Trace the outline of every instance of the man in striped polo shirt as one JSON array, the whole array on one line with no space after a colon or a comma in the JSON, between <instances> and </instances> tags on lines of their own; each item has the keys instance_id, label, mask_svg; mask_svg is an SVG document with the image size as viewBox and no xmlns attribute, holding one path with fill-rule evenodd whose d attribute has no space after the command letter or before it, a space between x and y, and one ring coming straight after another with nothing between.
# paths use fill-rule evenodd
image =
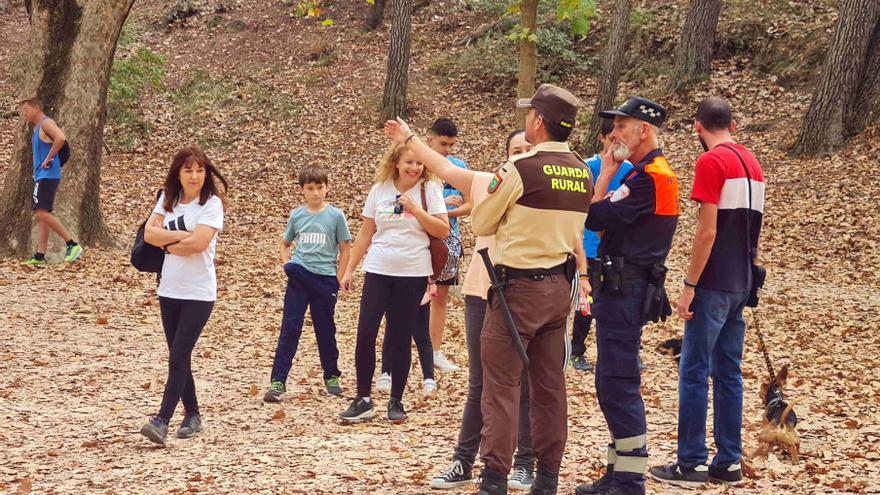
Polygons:
<instances>
[{"instance_id":1,"label":"man in striped polo shirt","mask_svg":"<svg viewBox=\"0 0 880 495\"><path fill-rule=\"evenodd\" d=\"M746 326L742 315L752 284L752 264L755 260L763 216L765 183L761 165L748 149L734 142L731 133L736 129L729 103L721 97L709 97L699 105L695 123L695 130L705 151L698 159L691 199L701 205L689 267L677 308L678 315L686 321L680 363L679 392L678 457L676 462L649 470L652 476L662 482L687 486L698 486L709 480L736 485L742 478L740 465L743 393L741 364ZM713 378L714 432L717 454L707 467L706 427L708 400L708 376Z\"/></svg>"}]
</instances>

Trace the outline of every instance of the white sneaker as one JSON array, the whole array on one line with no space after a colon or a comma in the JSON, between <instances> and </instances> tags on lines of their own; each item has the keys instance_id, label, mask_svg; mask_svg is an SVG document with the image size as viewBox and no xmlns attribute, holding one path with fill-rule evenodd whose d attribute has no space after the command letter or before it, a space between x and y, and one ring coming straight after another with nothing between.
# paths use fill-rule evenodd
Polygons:
<instances>
[{"instance_id":1,"label":"white sneaker","mask_svg":"<svg viewBox=\"0 0 880 495\"><path fill-rule=\"evenodd\" d=\"M392 385L392 381L390 373L382 373L376 381L376 388L378 392L390 393Z\"/></svg>"},{"instance_id":2,"label":"white sneaker","mask_svg":"<svg viewBox=\"0 0 880 495\"><path fill-rule=\"evenodd\" d=\"M432 379L425 379L423 385L423 396L428 397L434 393L438 388L436 381Z\"/></svg>"},{"instance_id":3,"label":"white sneaker","mask_svg":"<svg viewBox=\"0 0 880 495\"><path fill-rule=\"evenodd\" d=\"M444 372L456 372L461 370L461 368L448 360L443 351L434 351L434 367Z\"/></svg>"}]
</instances>

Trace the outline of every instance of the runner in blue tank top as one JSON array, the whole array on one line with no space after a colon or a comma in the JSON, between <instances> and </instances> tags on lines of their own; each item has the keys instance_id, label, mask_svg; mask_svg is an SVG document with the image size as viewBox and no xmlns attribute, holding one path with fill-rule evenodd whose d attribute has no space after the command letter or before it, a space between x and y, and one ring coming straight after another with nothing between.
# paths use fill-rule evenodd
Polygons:
<instances>
[{"instance_id":1,"label":"runner in blue tank top","mask_svg":"<svg viewBox=\"0 0 880 495\"><path fill-rule=\"evenodd\" d=\"M34 267L40 267L46 264L45 256L50 229L63 239L67 245L65 258L65 262L73 262L82 255L83 249L71 236L57 218L52 214L55 198L61 179L61 161L59 153L66 141L64 133L55 122L44 114L42 101L36 97L21 101L21 112L26 121L34 126L32 141L34 190L32 195L34 215L38 223L39 233L38 247L36 253L22 264Z\"/></svg>"}]
</instances>

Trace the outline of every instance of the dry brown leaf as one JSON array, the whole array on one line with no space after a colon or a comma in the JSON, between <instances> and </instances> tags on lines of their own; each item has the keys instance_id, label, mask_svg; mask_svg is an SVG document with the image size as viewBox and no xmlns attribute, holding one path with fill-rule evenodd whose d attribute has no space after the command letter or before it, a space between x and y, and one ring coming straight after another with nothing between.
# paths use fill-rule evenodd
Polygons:
<instances>
[{"instance_id":1,"label":"dry brown leaf","mask_svg":"<svg viewBox=\"0 0 880 495\"><path fill-rule=\"evenodd\" d=\"M286 412L282 409L278 409L272 416L272 420L283 420L286 416Z\"/></svg>"},{"instance_id":2,"label":"dry brown leaf","mask_svg":"<svg viewBox=\"0 0 880 495\"><path fill-rule=\"evenodd\" d=\"M259 392L259 389L257 385L256 384L252 384L249 390L249 395L252 396L257 396Z\"/></svg>"}]
</instances>

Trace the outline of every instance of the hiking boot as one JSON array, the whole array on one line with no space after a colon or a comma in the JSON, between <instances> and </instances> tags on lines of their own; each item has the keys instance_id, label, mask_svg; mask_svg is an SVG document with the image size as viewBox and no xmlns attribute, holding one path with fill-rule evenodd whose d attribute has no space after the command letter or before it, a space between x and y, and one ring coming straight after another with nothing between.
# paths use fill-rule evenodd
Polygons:
<instances>
[{"instance_id":1,"label":"hiking boot","mask_svg":"<svg viewBox=\"0 0 880 495\"><path fill-rule=\"evenodd\" d=\"M43 258L37 258L33 255L31 258L22 262L22 266L23 265L35 268L39 268L47 266L47 261Z\"/></svg>"},{"instance_id":2,"label":"hiking boot","mask_svg":"<svg viewBox=\"0 0 880 495\"><path fill-rule=\"evenodd\" d=\"M423 383L423 397L429 397L438 389L438 385L435 380L431 379L425 379Z\"/></svg>"},{"instance_id":3,"label":"hiking boot","mask_svg":"<svg viewBox=\"0 0 880 495\"><path fill-rule=\"evenodd\" d=\"M405 420L407 416L402 403L399 399L390 398L388 404L388 420L393 423L401 423Z\"/></svg>"},{"instance_id":4,"label":"hiking boot","mask_svg":"<svg viewBox=\"0 0 880 495\"><path fill-rule=\"evenodd\" d=\"M580 485L576 488L576 495L588 495L601 494L603 490L609 487L612 481L612 477L614 468L614 464L609 464L606 469L605 473L597 480L593 482Z\"/></svg>"},{"instance_id":5,"label":"hiking boot","mask_svg":"<svg viewBox=\"0 0 880 495\"><path fill-rule=\"evenodd\" d=\"M735 463L725 468L719 467L709 466L708 471L709 480L713 482L735 486L741 482L743 478L742 471L740 463Z\"/></svg>"},{"instance_id":6,"label":"hiking boot","mask_svg":"<svg viewBox=\"0 0 880 495\"><path fill-rule=\"evenodd\" d=\"M339 414L339 417L344 421L351 423L363 422L371 420L376 417L376 412L372 402L361 398L357 397L353 399L351 404L348 409Z\"/></svg>"},{"instance_id":7,"label":"hiking boot","mask_svg":"<svg viewBox=\"0 0 880 495\"><path fill-rule=\"evenodd\" d=\"M454 460L451 466L445 471L431 480L430 485L431 489L454 489L472 483L473 479L472 473L470 469L466 469L464 465L458 460Z\"/></svg>"},{"instance_id":8,"label":"hiking boot","mask_svg":"<svg viewBox=\"0 0 880 495\"><path fill-rule=\"evenodd\" d=\"M516 467L508 480L508 488L514 490L529 490L532 486L535 480L532 470L526 467Z\"/></svg>"},{"instance_id":9,"label":"hiking boot","mask_svg":"<svg viewBox=\"0 0 880 495\"><path fill-rule=\"evenodd\" d=\"M601 495L645 495L645 491L644 488L639 489L635 488L628 488L615 482L612 482L601 491Z\"/></svg>"},{"instance_id":10,"label":"hiking boot","mask_svg":"<svg viewBox=\"0 0 880 495\"><path fill-rule=\"evenodd\" d=\"M377 392L388 393L391 391L392 382L391 375L388 373L383 372L376 381L376 388Z\"/></svg>"},{"instance_id":11,"label":"hiking boot","mask_svg":"<svg viewBox=\"0 0 880 495\"><path fill-rule=\"evenodd\" d=\"M584 356L572 356L570 360L570 364L572 368L578 371L587 372L593 372L594 368L592 364L587 361Z\"/></svg>"},{"instance_id":12,"label":"hiking boot","mask_svg":"<svg viewBox=\"0 0 880 495\"><path fill-rule=\"evenodd\" d=\"M325 388L328 394L336 396L339 396L344 392L340 385L340 376L332 376L324 380Z\"/></svg>"},{"instance_id":13,"label":"hiking boot","mask_svg":"<svg viewBox=\"0 0 880 495\"><path fill-rule=\"evenodd\" d=\"M164 446L168 430L168 424L162 419L158 417L154 417L149 422L142 426L140 433L152 442Z\"/></svg>"},{"instance_id":14,"label":"hiking boot","mask_svg":"<svg viewBox=\"0 0 880 495\"><path fill-rule=\"evenodd\" d=\"M507 480L502 478L501 480L494 479L494 476L488 477L486 472L484 471L483 475L480 480L480 486L475 495L507 495Z\"/></svg>"},{"instance_id":15,"label":"hiking boot","mask_svg":"<svg viewBox=\"0 0 880 495\"><path fill-rule=\"evenodd\" d=\"M529 495L556 495L558 484L558 473L550 473L546 472L539 466L537 474L529 492Z\"/></svg>"},{"instance_id":16,"label":"hiking boot","mask_svg":"<svg viewBox=\"0 0 880 495\"><path fill-rule=\"evenodd\" d=\"M77 260L82 255L84 250L80 244L74 244L76 245L66 247L65 263L71 263Z\"/></svg>"},{"instance_id":17,"label":"hiking boot","mask_svg":"<svg viewBox=\"0 0 880 495\"><path fill-rule=\"evenodd\" d=\"M268 389L265 393L263 398L264 402L273 403L278 403L283 401L283 397L286 393L286 387L284 383L278 380L272 380Z\"/></svg>"},{"instance_id":18,"label":"hiking boot","mask_svg":"<svg viewBox=\"0 0 880 495\"><path fill-rule=\"evenodd\" d=\"M202 431L202 422L200 414L186 415L180 425L175 436L179 439L187 439Z\"/></svg>"},{"instance_id":19,"label":"hiking boot","mask_svg":"<svg viewBox=\"0 0 880 495\"><path fill-rule=\"evenodd\" d=\"M435 367L444 372L457 372L461 370L461 368L450 361L448 359L443 351L434 351L433 359Z\"/></svg>"},{"instance_id":20,"label":"hiking boot","mask_svg":"<svg viewBox=\"0 0 880 495\"><path fill-rule=\"evenodd\" d=\"M649 471L650 476L658 481L672 485L691 488L703 486L708 481L709 475L707 466L703 464L690 468L684 467L675 462L671 462L664 466L652 467Z\"/></svg>"}]
</instances>

